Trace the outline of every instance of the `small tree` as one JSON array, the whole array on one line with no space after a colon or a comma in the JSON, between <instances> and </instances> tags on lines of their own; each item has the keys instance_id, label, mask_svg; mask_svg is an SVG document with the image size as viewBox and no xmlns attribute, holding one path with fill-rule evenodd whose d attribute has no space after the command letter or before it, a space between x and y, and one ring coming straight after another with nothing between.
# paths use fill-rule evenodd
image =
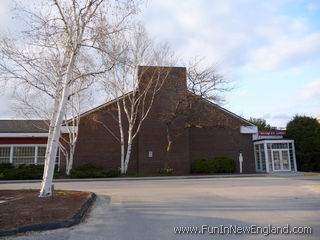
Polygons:
<instances>
[{"instance_id":1,"label":"small tree","mask_svg":"<svg viewBox=\"0 0 320 240\"><path fill-rule=\"evenodd\" d=\"M320 124L315 118L304 116L300 116L296 115L291 121L287 123L287 137L295 140L296 151L297 159L297 163L300 170L307 171L320 171Z\"/></svg>"},{"instance_id":2,"label":"small tree","mask_svg":"<svg viewBox=\"0 0 320 240\"><path fill-rule=\"evenodd\" d=\"M273 128L268 124L265 122L267 121L261 118L250 118L249 121L258 127L258 130L270 130Z\"/></svg>"}]
</instances>

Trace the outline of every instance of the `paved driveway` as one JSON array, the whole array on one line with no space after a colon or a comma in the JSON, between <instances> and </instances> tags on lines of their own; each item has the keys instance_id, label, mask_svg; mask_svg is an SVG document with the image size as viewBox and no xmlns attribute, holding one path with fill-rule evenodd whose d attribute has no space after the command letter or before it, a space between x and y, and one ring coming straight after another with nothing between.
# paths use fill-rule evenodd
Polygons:
<instances>
[{"instance_id":1,"label":"paved driveway","mask_svg":"<svg viewBox=\"0 0 320 240\"><path fill-rule=\"evenodd\" d=\"M99 196L93 208L85 222L69 229L62 229L40 233L33 233L12 238L15 239L66 239L79 240L83 239L98 240L112 239L139 240L149 239L154 240L159 239L163 240L170 239L269 239L320 239L320 177L300 177L280 178L266 177L252 178L240 178L177 180L135 181L91 182L55 183L55 189L67 189L93 191ZM228 226L230 225L247 226L253 225L264 226L270 225L274 226L310 226L313 231L312 235L270 235L266 238L262 235L239 234L223 235L215 235L207 233L201 234L174 234L174 227L186 226L203 228L223 225ZM0 184L0 189L20 188L37 188L40 184L29 183L25 184Z\"/></svg>"}]
</instances>

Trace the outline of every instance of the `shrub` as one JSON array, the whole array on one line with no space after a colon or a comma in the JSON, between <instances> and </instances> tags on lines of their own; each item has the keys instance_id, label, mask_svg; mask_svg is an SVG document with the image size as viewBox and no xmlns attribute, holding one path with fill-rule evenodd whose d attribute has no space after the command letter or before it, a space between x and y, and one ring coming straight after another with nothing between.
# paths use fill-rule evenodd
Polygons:
<instances>
[{"instance_id":1,"label":"shrub","mask_svg":"<svg viewBox=\"0 0 320 240\"><path fill-rule=\"evenodd\" d=\"M1 163L0 166L0 172L2 172L4 170L9 169L13 169L14 167L14 165L10 163Z\"/></svg>"},{"instance_id":2,"label":"shrub","mask_svg":"<svg viewBox=\"0 0 320 240\"><path fill-rule=\"evenodd\" d=\"M202 159L198 159L192 164L191 169L191 171L194 173L209 173L209 164L207 159L206 159L200 158Z\"/></svg>"},{"instance_id":3,"label":"shrub","mask_svg":"<svg viewBox=\"0 0 320 240\"><path fill-rule=\"evenodd\" d=\"M75 169L71 170L71 177L74 178L98 178L117 177L121 174L120 173L119 169L107 170L105 170L103 166L98 165L94 163L87 163L74 168Z\"/></svg>"},{"instance_id":4,"label":"shrub","mask_svg":"<svg viewBox=\"0 0 320 240\"><path fill-rule=\"evenodd\" d=\"M222 157L218 157L213 160L214 161L216 162L216 173L231 173L235 172L236 168L236 165L234 160L230 158Z\"/></svg>"},{"instance_id":5,"label":"shrub","mask_svg":"<svg viewBox=\"0 0 320 240\"><path fill-rule=\"evenodd\" d=\"M174 171L174 169L172 168L162 168L164 169L159 169L158 172L161 176L166 176L173 175Z\"/></svg>"},{"instance_id":6,"label":"shrub","mask_svg":"<svg viewBox=\"0 0 320 240\"><path fill-rule=\"evenodd\" d=\"M216 157L218 158L208 160L206 159L198 159L193 163L191 167L191 171L194 173L211 173L209 174L218 173L231 173L235 172L236 166L235 161L232 159L224 157Z\"/></svg>"},{"instance_id":7,"label":"shrub","mask_svg":"<svg viewBox=\"0 0 320 240\"><path fill-rule=\"evenodd\" d=\"M128 171L126 174L126 176L133 177L143 177L143 174L138 173L133 171Z\"/></svg>"},{"instance_id":8,"label":"shrub","mask_svg":"<svg viewBox=\"0 0 320 240\"><path fill-rule=\"evenodd\" d=\"M37 179L41 179L43 175L43 166L37 165L20 165L20 166L16 168L9 166L7 167L9 168L2 168L0 171L0 179L3 180L18 180Z\"/></svg>"},{"instance_id":9,"label":"shrub","mask_svg":"<svg viewBox=\"0 0 320 240\"><path fill-rule=\"evenodd\" d=\"M0 164L0 180L20 180L37 179L41 179L43 175L44 166L42 165L21 165L16 167L12 164L7 163L5 164ZM58 167L56 167L54 175L54 178L58 177L63 174L56 172L57 168Z\"/></svg>"},{"instance_id":10,"label":"shrub","mask_svg":"<svg viewBox=\"0 0 320 240\"><path fill-rule=\"evenodd\" d=\"M121 172L120 173L120 169L112 169L110 170L104 170L104 177L108 178L109 177L119 177Z\"/></svg>"}]
</instances>

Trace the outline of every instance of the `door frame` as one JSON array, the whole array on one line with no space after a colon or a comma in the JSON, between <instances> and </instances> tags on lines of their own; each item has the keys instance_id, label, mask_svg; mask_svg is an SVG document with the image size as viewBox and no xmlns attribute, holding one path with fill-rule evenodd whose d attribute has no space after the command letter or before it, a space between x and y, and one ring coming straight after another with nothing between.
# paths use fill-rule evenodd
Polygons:
<instances>
[{"instance_id":1,"label":"door frame","mask_svg":"<svg viewBox=\"0 0 320 240\"><path fill-rule=\"evenodd\" d=\"M279 172L288 171L292 171L291 168L290 154L289 149L271 149L271 153L272 163L273 172ZM279 152L280 164L280 169L275 170L274 163L274 156L273 152L276 152L277 151ZM283 164L282 151L286 151L287 152L289 167L289 169L283 169Z\"/></svg>"}]
</instances>

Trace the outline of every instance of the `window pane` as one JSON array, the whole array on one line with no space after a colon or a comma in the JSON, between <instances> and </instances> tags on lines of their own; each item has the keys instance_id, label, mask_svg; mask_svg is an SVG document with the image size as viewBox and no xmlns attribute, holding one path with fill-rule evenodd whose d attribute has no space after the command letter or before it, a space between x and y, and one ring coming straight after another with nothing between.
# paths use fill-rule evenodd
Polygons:
<instances>
[{"instance_id":1,"label":"window pane","mask_svg":"<svg viewBox=\"0 0 320 240\"><path fill-rule=\"evenodd\" d=\"M9 163L10 161L10 147L0 147L0 163Z\"/></svg>"},{"instance_id":2,"label":"window pane","mask_svg":"<svg viewBox=\"0 0 320 240\"><path fill-rule=\"evenodd\" d=\"M260 153L262 164L262 170L265 171L266 171L266 166L265 155L264 151L260 151Z\"/></svg>"},{"instance_id":3,"label":"window pane","mask_svg":"<svg viewBox=\"0 0 320 240\"><path fill-rule=\"evenodd\" d=\"M271 150L268 150L268 155L269 167L269 171L273 171L272 163L272 159Z\"/></svg>"},{"instance_id":4,"label":"window pane","mask_svg":"<svg viewBox=\"0 0 320 240\"><path fill-rule=\"evenodd\" d=\"M256 160L256 164L257 170L261 170L261 165L259 151L259 147L258 143L255 147L255 152Z\"/></svg>"},{"instance_id":5,"label":"window pane","mask_svg":"<svg viewBox=\"0 0 320 240\"><path fill-rule=\"evenodd\" d=\"M38 147L38 151L37 164L44 164L45 155L46 151L46 147Z\"/></svg>"},{"instance_id":6,"label":"window pane","mask_svg":"<svg viewBox=\"0 0 320 240\"><path fill-rule=\"evenodd\" d=\"M35 147L14 147L13 150L13 164L18 165L25 164L27 165L36 163L35 162Z\"/></svg>"},{"instance_id":7,"label":"window pane","mask_svg":"<svg viewBox=\"0 0 320 240\"><path fill-rule=\"evenodd\" d=\"M42 165L44 164L45 157L46 151L46 147L38 147L38 151L37 164ZM58 163L59 159L59 149L58 147L56 159L56 164Z\"/></svg>"}]
</instances>

